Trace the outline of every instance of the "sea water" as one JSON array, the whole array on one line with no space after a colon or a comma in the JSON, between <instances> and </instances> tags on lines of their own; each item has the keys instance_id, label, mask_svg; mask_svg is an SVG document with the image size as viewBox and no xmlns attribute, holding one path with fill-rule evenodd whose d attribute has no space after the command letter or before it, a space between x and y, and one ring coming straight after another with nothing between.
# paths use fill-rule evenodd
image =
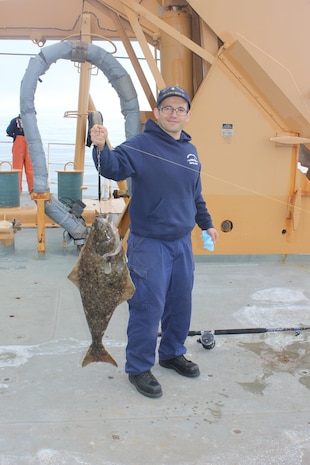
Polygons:
<instances>
[{"instance_id":1,"label":"sea water","mask_svg":"<svg viewBox=\"0 0 310 465\"><path fill-rule=\"evenodd\" d=\"M57 170L63 170L66 163L74 161L77 119L74 115L76 111L80 82L79 67L69 60L57 60L41 77L37 84L34 101L39 129L44 149L48 173L49 190L53 193L57 193ZM0 42L0 61L1 69L7 71L0 74L1 101L0 106L0 161L5 160L12 161L11 151L12 139L6 136L6 129L11 119L18 113L20 105L20 85L31 58L40 52L40 48L31 41L7 40ZM120 98L107 77L96 69L92 67L90 87L90 94L98 109L102 114L109 133L109 141L114 147L125 140L124 118L121 112ZM95 44L114 54L115 57L128 73L137 92L140 110L149 111L149 103L144 93L138 78L121 42L115 41L113 45L99 41ZM98 196L98 175L93 165L91 148L85 147L85 158L83 186L87 189L83 191L83 196ZM152 88L155 96L156 86L138 43L133 44L145 75ZM27 193L27 186L23 173L23 190ZM55 41L49 41L45 46L52 45ZM64 117L64 113L69 113L71 117Z\"/></svg>"},{"instance_id":2,"label":"sea water","mask_svg":"<svg viewBox=\"0 0 310 465\"><path fill-rule=\"evenodd\" d=\"M72 170L75 154L76 126L77 122L76 118L66 118L55 115L37 115L38 126L43 146L48 174L48 186L51 193L57 194L58 186L58 171L68 170ZM92 157L92 147L85 146L84 172L83 181L83 197L98 198L98 174L95 168ZM0 162L5 161L12 162L12 138L6 135L6 129L10 121L0 117ZM122 115L119 121L115 121L109 129L109 139L114 147L125 140L125 133L122 123ZM111 181L101 178L101 186L102 198L109 198L117 185L114 181ZM27 185L24 171L23 174L23 192L27 192ZM5 170L9 169L9 164L4 165Z\"/></svg>"}]
</instances>

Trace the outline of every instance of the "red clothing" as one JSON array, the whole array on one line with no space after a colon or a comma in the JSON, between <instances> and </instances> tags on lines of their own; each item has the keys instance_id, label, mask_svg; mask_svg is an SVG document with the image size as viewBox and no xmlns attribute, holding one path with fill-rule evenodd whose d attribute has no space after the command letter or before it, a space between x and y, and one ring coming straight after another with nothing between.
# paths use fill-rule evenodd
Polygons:
<instances>
[{"instance_id":1,"label":"red clothing","mask_svg":"<svg viewBox=\"0 0 310 465\"><path fill-rule=\"evenodd\" d=\"M12 150L12 164L14 169L19 169L20 171L19 178L20 176L20 192L22 192L22 181L23 167L25 171L28 187L28 192L31 192L33 189L33 169L30 155L28 149L27 143L25 137L21 135L17 135L13 143Z\"/></svg>"}]
</instances>

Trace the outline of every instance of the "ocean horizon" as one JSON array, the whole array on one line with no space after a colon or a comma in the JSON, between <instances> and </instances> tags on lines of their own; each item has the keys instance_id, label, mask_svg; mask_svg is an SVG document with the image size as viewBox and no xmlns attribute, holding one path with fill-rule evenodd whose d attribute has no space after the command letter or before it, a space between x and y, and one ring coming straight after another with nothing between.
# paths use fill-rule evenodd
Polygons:
<instances>
[{"instance_id":1,"label":"ocean horizon","mask_svg":"<svg viewBox=\"0 0 310 465\"><path fill-rule=\"evenodd\" d=\"M39 129L43 146L48 173L48 183L49 189L52 194L57 194L58 190L58 171L72 171L75 153L75 148L76 126L77 122L76 118L66 118L55 115L43 115L37 117ZM83 196L90 198L98 198L98 175L93 163L92 156L92 147L85 147L85 155L83 185ZM6 170L10 169L9 164L1 162L12 162L12 139L6 135L6 129L10 121L14 115L7 120L0 116L0 170ZM125 140L125 131L118 120L109 127L109 140L114 147ZM101 186L102 196L103 199L109 198L112 191L118 186L115 182L102 178ZM24 172L23 175L23 192L27 192L27 184Z\"/></svg>"},{"instance_id":2,"label":"ocean horizon","mask_svg":"<svg viewBox=\"0 0 310 465\"><path fill-rule=\"evenodd\" d=\"M41 77L35 92L35 105L38 124L47 163L49 188L51 193L57 193L57 171L63 170L66 163L74 162L76 130L76 117L64 117L64 113L75 114L77 110L77 103L80 81L79 69L69 60L57 60ZM0 77L2 93L0 111L0 161L12 161L11 149L12 139L6 136L6 129L11 119L18 115L20 103L20 85L31 58L42 50L30 40L6 40L0 42L0 57L1 69L8 71L1 73ZM121 112L120 100L118 95L106 76L95 68L92 72L90 87L90 94L98 109L102 114L109 133L109 141L114 147L125 140L124 118ZM121 42L116 41L112 47L100 42L94 43L114 53L114 46L117 51L115 57L128 73L131 78L138 95L140 110L149 111L149 104L131 63ZM83 196L88 197L98 196L98 176L93 164L91 153L91 148L85 147L85 160L83 185L87 189L83 191ZM141 58L141 65L156 95L156 86L138 43L135 43L137 56ZM23 190L27 192L27 185L23 174ZM52 45L56 41L48 41L47 46ZM103 187L102 192L107 191Z\"/></svg>"}]
</instances>

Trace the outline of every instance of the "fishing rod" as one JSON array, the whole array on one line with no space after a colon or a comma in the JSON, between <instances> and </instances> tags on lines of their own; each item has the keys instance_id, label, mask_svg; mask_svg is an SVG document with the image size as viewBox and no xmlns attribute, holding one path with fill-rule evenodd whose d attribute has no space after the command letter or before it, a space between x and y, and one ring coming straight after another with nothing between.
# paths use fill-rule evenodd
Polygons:
<instances>
[{"instance_id":1,"label":"fishing rod","mask_svg":"<svg viewBox=\"0 0 310 465\"><path fill-rule=\"evenodd\" d=\"M265 328L261 327L255 328L237 328L227 329L205 330L196 331L191 329L188 333L188 336L200 336L200 338L196 341L202 344L203 348L208 349L213 349L215 346L215 335L223 335L246 334L252 334L278 332L295 332L295 336L300 335L301 331L310 331L310 326L298 326L296 327L279 327ZM159 331L158 335L160 338L161 334Z\"/></svg>"},{"instance_id":2,"label":"fishing rod","mask_svg":"<svg viewBox=\"0 0 310 465\"><path fill-rule=\"evenodd\" d=\"M213 349L215 345L215 335L223 335L246 334L250 334L278 332L295 332L296 336L300 335L300 331L306 331L310 330L310 326L299 326L295 327L280 327L264 328L260 327L256 328L241 328L225 329L221 329L201 331L195 331L191 330L188 332L188 336L193 336L197 335L201 337L196 341L202 344L203 348L208 349Z\"/></svg>"}]
</instances>

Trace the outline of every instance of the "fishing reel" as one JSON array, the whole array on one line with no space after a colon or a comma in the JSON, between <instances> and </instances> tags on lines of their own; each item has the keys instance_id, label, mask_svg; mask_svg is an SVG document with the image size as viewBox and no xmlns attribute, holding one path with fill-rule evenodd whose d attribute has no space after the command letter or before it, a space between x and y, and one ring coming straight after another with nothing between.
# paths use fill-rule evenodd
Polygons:
<instances>
[{"instance_id":1,"label":"fishing reel","mask_svg":"<svg viewBox=\"0 0 310 465\"><path fill-rule=\"evenodd\" d=\"M212 332L210 331L202 331L201 334L200 338L196 341L201 344L204 349L210 350L214 348L215 346L215 338Z\"/></svg>"},{"instance_id":2,"label":"fishing reel","mask_svg":"<svg viewBox=\"0 0 310 465\"><path fill-rule=\"evenodd\" d=\"M187 336L191 336L200 335L200 337L197 341L197 342L202 344L203 348L209 350L214 348L215 346L215 338L213 332L209 331L189 331ZM159 332L157 336L161 337L161 332Z\"/></svg>"}]
</instances>

